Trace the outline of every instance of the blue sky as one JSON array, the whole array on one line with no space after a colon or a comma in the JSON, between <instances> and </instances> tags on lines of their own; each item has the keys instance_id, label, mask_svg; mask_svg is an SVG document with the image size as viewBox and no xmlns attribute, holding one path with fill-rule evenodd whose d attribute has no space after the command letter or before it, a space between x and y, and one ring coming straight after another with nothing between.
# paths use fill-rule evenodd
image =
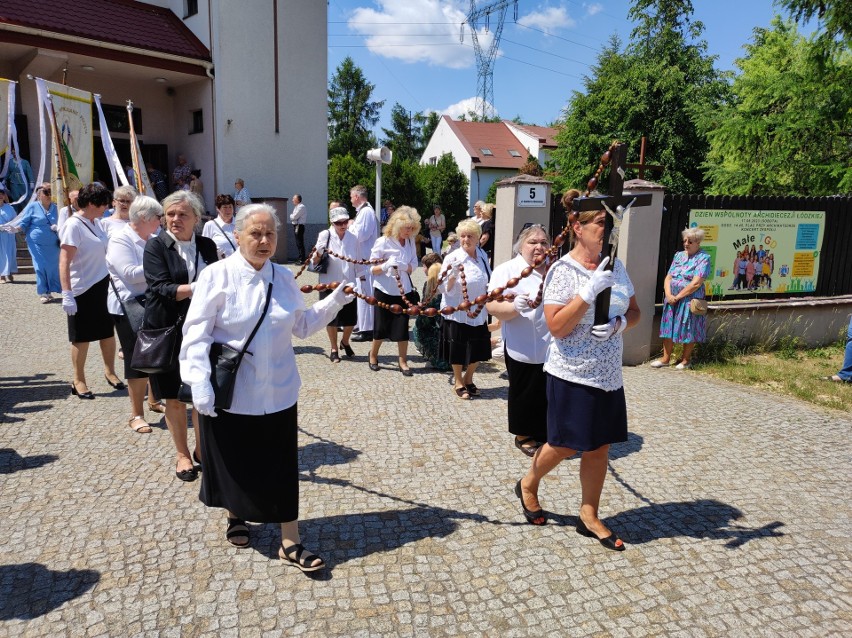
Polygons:
<instances>
[{"instance_id":1,"label":"blue sky","mask_svg":"<svg viewBox=\"0 0 852 638\"><path fill-rule=\"evenodd\" d=\"M466 28L463 43L459 43L460 25L470 7L470 0L328 0L328 53L329 77L345 56L350 56L375 86L374 99L386 100L379 126L389 127L389 112L396 101L413 112L433 110L455 116L472 106L477 90L477 72L470 32ZM519 0L517 24L511 6L507 14L493 75L494 105L500 117L510 119L516 116L527 122L544 125L557 119L573 91L583 89L582 79L611 35L618 34L625 43L634 25L628 21L629 0L595 0L588 2L560 0ZM710 54L718 56L716 68L733 71L735 59L743 55L743 45L750 41L754 27L768 27L774 14L781 11L769 0L693 0L693 19L705 23L704 35ZM494 30L486 33L480 21L479 42L488 42ZM477 7L493 3L488 0L477 0Z\"/></svg>"}]
</instances>

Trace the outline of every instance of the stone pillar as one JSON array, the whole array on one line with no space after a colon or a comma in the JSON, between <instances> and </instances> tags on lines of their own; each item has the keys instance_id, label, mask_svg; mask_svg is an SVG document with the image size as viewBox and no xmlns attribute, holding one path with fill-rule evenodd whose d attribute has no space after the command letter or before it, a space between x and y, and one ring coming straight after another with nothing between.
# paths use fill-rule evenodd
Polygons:
<instances>
[{"instance_id":1,"label":"stone pillar","mask_svg":"<svg viewBox=\"0 0 852 638\"><path fill-rule=\"evenodd\" d=\"M653 332L654 326L655 300L661 224L663 212L664 186L655 183L636 179L624 183L624 194L652 194L652 205L639 208L634 206L623 222L617 255L624 263L635 289L635 294L641 313L639 324L628 331L624 333L624 343L623 364L628 365L638 365L648 360L651 354L651 343L656 341L656 336Z\"/></svg>"},{"instance_id":2,"label":"stone pillar","mask_svg":"<svg viewBox=\"0 0 852 638\"><path fill-rule=\"evenodd\" d=\"M496 200L494 262L495 266L512 259L512 247L518 234L526 223L542 224L547 229L550 217L551 182L540 177L525 175L518 175L498 181Z\"/></svg>"}]
</instances>

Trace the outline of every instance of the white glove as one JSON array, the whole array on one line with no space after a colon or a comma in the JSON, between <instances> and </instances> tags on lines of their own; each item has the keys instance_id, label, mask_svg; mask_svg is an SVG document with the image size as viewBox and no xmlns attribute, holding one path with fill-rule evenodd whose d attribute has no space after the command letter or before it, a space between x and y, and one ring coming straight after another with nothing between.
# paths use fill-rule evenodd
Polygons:
<instances>
[{"instance_id":1,"label":"white glove","mask_svg":"<svg viewBox=\"0 0 852 638\"><path fill-rule=\"evenodd\" d=\"M390 257L388 260L381 264L381 268L384 273L389 275L392 267L398 267L396 260Z\"/></svg>"},{"instance_id":2,"label":"white glove","mask_svg":"<svg viewBox=\"0 0 852 638\"><path fill-rule=\"evenodd\" d=\"M200 387L192 389L193 405L200 414L210 417L218 417L214 407L214 402L215 396L212 387L208 383Z\"/></svg>"},{"instance_id":3,"label":"white glove","mask_svg":"<svg viewBox=\"0 0 852 638\"><path fill-rule=\"evenodd\" d=\"M530 302L528 294L522 294L515 296L513 301L513 305L515 309L519 314L523 315L527 315L535 311L535 309L530 307Z\"/></svg>"},{"instance_id":4,"label":"white glove","mask_svg":"<svg viewBox=\"0 0 852 638\"><path fill-rule=\"evenodd\" d=\"M58 232L58 226L55 224L54 224L50 226L50 227L53 232Z\"/></svg>"},{"instance_id":5,"label":"white glove","mask_svg":"<svg viewBox=\"0 0 852 638\"><path fill-rule=\"evenodd\" d=\"M62 308L69 316L77 314L77 304L72 291L62 291Z\"/></svg>"},{"instance_id":6,"label":"white glove","mask_svg":"<svg viewBox=\"0 0 852 638\"><path fill-rule=\"evenodd\" d=\"M591 330L591 334L592 338L598 341L604 341L616 335L620 334L626 329L627 323L626 316L622 315L614 318L606 323L593 326Z\"/></svg>"},{"instance_id":7,"label":"white glove","mask_svg":"<svg viewBox=\"0 0 852 638\"><path fill-rule=\"evenodd\" d=\"M604 269L609 262L610 258L606 257L601 262L594 272L589 280L580 289L578 294L587 304L592 305L599 293L613 285L613 272L609 270Z\"/></svg>"},{"instance_id":8,"label":"white glove","mask_svg":"<svg viewBox=\"0 0 852 638\"><path fill-rule=\"evenodd\" d=\"M191 282L190 283L191 293L193 293L194 294L196 287L197 282L195 281Z\"/></svg>"},{"instance_id":9,"label":"white glove","mask_svg":"<svg viewBox=\"0 0 852 638\"><path fill-rule=\"evenodd\" d=\"M328 297L334 301L331 302L339 306L343 306L355 298L355 295L351 293L347 294L344 290L346 286L355 288L355 284L351 282L341 282Z\"/></svg>"}]
</instances>

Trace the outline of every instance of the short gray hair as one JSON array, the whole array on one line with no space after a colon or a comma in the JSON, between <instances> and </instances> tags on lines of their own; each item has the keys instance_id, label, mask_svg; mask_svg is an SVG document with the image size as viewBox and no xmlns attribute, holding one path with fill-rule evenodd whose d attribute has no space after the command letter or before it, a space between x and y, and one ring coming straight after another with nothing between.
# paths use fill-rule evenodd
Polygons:
<instances>
[{"instance_id":1,"label":"short gray hair","mask_svg":"<svg viewBox=\"0 0 852 638\"><path fill-rule=\"evenodd\" d=\"M277 215L275 210L271 205L263 203L252 204L241 207L235 218L235 230L240 233L244 228L246 220L251 216L265 213L269 215L273 221L275 225L276 232L279 232L281 223Z\"/></svg>"},{"instance_id":2,"label":"short gray hair","mask_svg":"<svg viewBox=\"0 0 852 638\"><path fill-rule=\"evenodd\" d=\"M163 199L162 204L164 211L177 204L188 204L198 220L201 218L205 212L204 205L200 198L195 194L190 191L177 190Z\"/></svg>"},{"instance_id":3,"label":"short gray hair","mask_svg":"<svg viewBox=\"0 0 852 638\"><path fill-rule=\"evenodd\" d=\"M705 232L702 228L698 227L691 227L685 228L682 232L682 239L689 239L698 243L699 245L704 240L705 236Z\"/></svg>"},{"instance_id":4,"label":"short gray hair","mask_svg":"<svg viewBox=\"0 0 852 638\"><path fill-rule=\"evenodd\" d=\"M113 193L113 199L117 199L123 196L132 199L136 198L139 193L133 186L128 185L124 185L115 189Z\"/></svg>"},{"instance_id":5,"label":"short gray hair","mask_svg":"<svg viewBox=\"0 0 852 638\"><path fill-rule=\"evenodd\" d=\"M147 222L164 214L164 210L160 203L155 198L144 195L139 195L133 201L130 207L129 214L129 221L132 223Z\"/></svg>"}]
</instances>

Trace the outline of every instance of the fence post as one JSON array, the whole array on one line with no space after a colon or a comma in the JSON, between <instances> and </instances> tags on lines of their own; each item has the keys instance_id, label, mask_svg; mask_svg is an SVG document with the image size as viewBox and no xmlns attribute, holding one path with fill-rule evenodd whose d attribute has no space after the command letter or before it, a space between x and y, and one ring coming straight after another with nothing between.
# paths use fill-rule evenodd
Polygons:
<instances>
[{"instance_id":1,"label":"fence post","mask_svg":"<svg viewBox=\"0 0 852 638\"><path fill-rule=\"evenodd\" d=\"M648 360L651 355L651 344L655 337L652 333L654 324L655 301L660 244L660 235L663 215L664 187L656 183L636 179L624 183L624 195L650 193L653 201L649 206L631 209L622 226L617 256L623 261L634 286L636 298L641 312L639 325L624 333L624 344L623 361L624 365L638 365Z\"/></svg>"}]
</instances>

